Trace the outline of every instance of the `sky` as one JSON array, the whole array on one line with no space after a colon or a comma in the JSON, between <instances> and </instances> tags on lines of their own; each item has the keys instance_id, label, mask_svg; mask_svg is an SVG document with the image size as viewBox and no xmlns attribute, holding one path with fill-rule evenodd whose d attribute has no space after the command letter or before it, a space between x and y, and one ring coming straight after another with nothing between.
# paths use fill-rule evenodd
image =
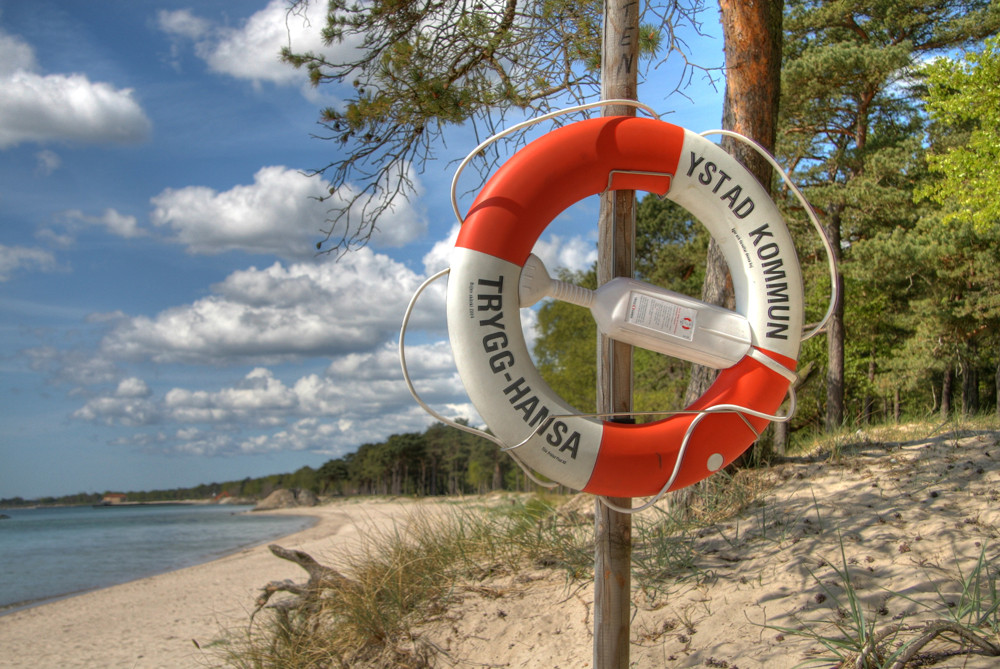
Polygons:
<instances>
[{"instance_id":1,"label":"sky","mask_svg":"<svg viewBox=\"0 0 1000 669\"><path fill-rule=\"evenodd\" d=\"M434 160L417 173L417 196L398 202L368 246L339 258L316 254L328 208L313 198L328 186L307 173L336 159L337 145L317 138L319 109L342 104L348 92L334 85L311 88L304 73L280 62L280 47L331 52L319 39L319 2L311 5L309 20L286 21L286 0L147 0L0 0L0 498L176 488L312 468L395 433L422 431L433 422L406 391L397 355L400 323L409 298L427 276L446 267L456 228L448 194L455 163L477 143L467 128L452 128ZM406 342L410 374L425 400L444 415L478 420L454 368L445 327L443 285L435 285L418 304ZM722 93L696 75L684 95L673 94L680 66L670 59L643 80L639 97L671 122L699 131L719 126ZM596 261L596 202L584 202L552 224L534 249L550 268L584 269ZM716 15L704 16L705 37L688 37L698 63L721 65L722 44ZM475 195L464 190L459 201L464 211ZM532 312L525 312L526 337L531 340Z\"/></svg>"}]
</instances>

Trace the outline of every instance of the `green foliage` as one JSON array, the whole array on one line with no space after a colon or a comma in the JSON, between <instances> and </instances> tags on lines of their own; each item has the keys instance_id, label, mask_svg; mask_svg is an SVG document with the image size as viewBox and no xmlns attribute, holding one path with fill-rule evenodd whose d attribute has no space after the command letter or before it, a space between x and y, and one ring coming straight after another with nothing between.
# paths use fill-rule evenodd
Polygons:
<instances>
[{"instance_id":1,"label":"green foliage","mask_svg":"<svg viewBox=\"0 0 1000 669\"><path fill-rule=\"evenodd\" d=\"M655 284L687 295L699 295L704 277L708 232L678 205L653 195L648 195L638 203L636 226L636 276ZM588 310L566 303L548 300L538 310L538 332L534 352L541 375L560 396L580 411L593 412L596 406L596 324ZM635 349L633 369L635 383L633 404L636 411L668 411L680 408L690 368L686 362L641 349ZM592 289L596 288L596 269L584 273L561 273L560 278Z\"/></svg>"},{"instance_id":2,"label":"green foliage","mask_svg":"<svg viewBox=\"0 0 1000 669\"><path fill-rule=\"evenodd\" d=\"M425 496L484 493L495 490L529 490L533 487L511 460L486 439L436 423L422 433L394 434L383 442L362 444L355 452L328 461L317 469L305 465L294 472L177 489L127 492L129 502L197 500L211 499L223 493L238 498L259 499L280 488L308 490L323 495L408 495ZM99 493L80 493L75 495L27 500L20 498L0 499L0 507L46 504L93 504L101 502L103 495Z\"/></svg>"},{"instance_id":3,"label":"green foliage","mask_svg":"<svg viewBox=\"0 0 1000 669\"><path fill-rule=\"evenodd\" d=\"M566 104L595 98L599 91L600 49L603 3L599 0L542 0L535 2L511 0L502 3L424 2L413 0L377 0L373 2L330 0L322 33L327 45L342 44L343 60L331 60L320 54L283 49L282 58L294 67L307 69L314 86L332 85L344 105L323 110L320 119L328 138L342 146L341 157L315 171L328 177L334 213L326 239L334 241L328 250L346 251L366 243L379 216L392 206L394 197L414 194L413 178L443 143L447 127L470 122L484 137L503 124L506 113L535 115ZM688 46L674 34L675 27L688 23L696 29L701 0L647 7L644 16L657 22L642 25L636 36L643 64ZM310 0L293 0L290 11L291 21ZM682 75L694 67L685 58ZM479 165L488 169L490 159Z\"/></svg>"},{"instance_id":4,"label":"green foliage","mask_svg":"<svg viewBox=\"0 0 1000 669\"><path fill-rule=\"evenodd\" d=\"M565 302L546 300L538 310L538 335L534 349L538 369L545 380L564 400L579 411L594 412L596 408L596 323L588 310ZM564 271L559 272L559 279L592 289L596 288L596 271L592 269L588 272L575 274Z\"/></svg>"},{"instance_id":5,"label":"green foliage","mask_svg":"<svg viewBox=\"0 0 1000 669\"><path fill-rule=\"evenodd\" d=\"M1000 144L996 141L1000 131L1000 40L994 38L986 41L982 51L967 53L962 60L938 59L929 63L923 72L927 78L927 109L935 126L933 135L951 137L953 141L938 142L928 157L929 168L938 178L929 182L918 191L918 196L929 198L944 207L943 219L945 223L961 220L971 222L979 232L997 227L1000 216L1000 179L996 179L996 167L1000 162Z\"/></svg>"},{"instance_id":6,"label":"green foliage","mask_svg":"<svg viewBox=\"0 0 1000 669\"><path fill-rule=\"evenodd\" d=\"M860 3L849 0L790 0L786 2L784 55L778 153L810 201L831 238L845 283L843 306L837 316L843 324L844 368L826 370L830 388L842 387L846 422L868 421L877 398L919 388L920 404L931 409L936 402L927 373L904 355L914 328L915 290L909 278L916 269L909 263L927 261L901 252L893 235L904 235L929 213L926 203L915 204L912 196L926 176L921 61L955 48L975 44L1000 28L1000 11L991 1L915 0ZM828 390L815 383L803 389L799 415L792 429L819 425L827 409ZM814 291L825 260L815 247L800 246L810 305L825 303ZM826 353L811 341L804 349L799 367L811 363L827 368ZM801 217L794 202L783 202L789 220ZM827 334L827 338L840 338L839 329Z\"/></svg>"}]
</instances>

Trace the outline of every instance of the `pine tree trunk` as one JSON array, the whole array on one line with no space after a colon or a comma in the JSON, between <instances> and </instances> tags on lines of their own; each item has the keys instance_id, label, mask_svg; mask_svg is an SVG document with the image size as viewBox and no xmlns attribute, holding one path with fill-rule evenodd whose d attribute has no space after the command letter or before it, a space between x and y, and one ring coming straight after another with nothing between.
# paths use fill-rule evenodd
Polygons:
<instances>
[{"instance_id":1,"label":"pine tree trunk","mask_svg":"<svg viewBox=\"0 0 1000 669\"><path fill-rule=\"evenodd\" d=\"M979 408L978 377L978 371L975 366L974 361L969 359L964 359L961 363L961 370L963 378L962 387L962 412L964 416L968 417L978 412Z\"/></svg>"},{"instance_id":2,"label":"pine tree trunk","mask_svg":"<svg viewBox=\"0 0 1000 669\"><path fill-rule=\"evenodd\" d=\"M845 334L844 323L844 283L843 276L838 270L836 278L838 289L838 297L836 305L827 327L828 355L827 388L827 406L826 427L828 431L839 429L844 423L844 338ZM840 211L836 209L831 216L830 224L825 228L836 259L840 262L841 230L841 220Z\"/></svg>"},{"instance_id":3,"label":"pine tree trunk","mask_svg":"<svg viewBox=\"0 0 1000 669\"><path fill-rule=\"evenodd\" d=\"M947 420L951 414L952 408L953 389L954 379L954 366L949 362L945 368L942 380L942 392L940 414L942 420Z\"/></svg>"},{"instance_id":4,"label":"pine tree trunk","mask_svg":"<svg viewBox=\"0 0 1000 669\"><path fill-rule=\"evenodd\" d=\"M872 393L871 389L874 385L876 366L876 354L873 349L870 353L867 378L869 382L869 387L865 392L863 400L862 419L863 424L867 425L871 423L874 407L875 399Z\"/></svg>"},{"instance_id":5,"label":"pine tree trunk","mask_svg":"<svg viewBox=\"0 0 1000 669\"><path fill-rule=\"evenodd\" d=\"M750 4L739 0L720 0L726 67L726 84L723 112L723 128L748 136L772 152L776 138L781 64L783 0L768 0ZM732 279L721 251L713 238L709 245L702 299L713 304L734 307ZM770 193L772 177L770 165L746 144L724 137L722 146L747 168ZM716 378L718 371L695 364L685 395L685 405L689 404L702 395ZM683 516L690 507L694 487L689 487L673 494L670 499L670 510Z\"/></svg>"}]
</instances>

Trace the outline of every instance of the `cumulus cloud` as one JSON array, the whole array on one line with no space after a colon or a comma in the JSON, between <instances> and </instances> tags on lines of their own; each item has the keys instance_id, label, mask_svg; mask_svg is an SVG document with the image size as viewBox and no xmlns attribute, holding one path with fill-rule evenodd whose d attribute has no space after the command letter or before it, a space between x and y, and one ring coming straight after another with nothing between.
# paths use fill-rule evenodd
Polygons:
<instances>
[{"instance_id":1,"label":"cumulus cloud","mask_svg":"<svg viewBox=\"0 0 1000 669\"><path fill-rule=\"evenodd\" d=\"M149 133L150 123L141 106L136 100L131 89L119 89L107 83L90 81L84 74L39 74L33 48L19 37L0 32L0 87L3 91L0 101L0 150L28 142L133 143L143 140Z\"/></svg>"},{"instance_id":2,"label":"cumulus cloud","mask_svg":"<svg viewBox=\"0 0 1000 669\"><path fill-rule=\"evenodd\" d=\"M120 377L121 371L115 363L104 356L81 350L63 350L48 346L41 346L23 351L32 369L48 374L54 382L70 384L77 389L111 383Z\"/></svg>"},{"instance_id":3,"label":"cumulus cloud","mask_svg":"<svg viewBox=\"0 0 1000 669\"><path fill-rule=\"evenodd\" d=\"M212 25L205 19L195 16L188 8L174 11L162 10L157 13L157 20L160 28L169 35L175 37L182 37L192 40L200 40L208 34Z\"/></svg>"},{"instance_id":4,"label":"cumulus cloud","mask_svg":"<svg viewBox=\"0 0 1000 669\"><path fill-rule=\"evenodd\" d=\"M588 270L597 260L596 243L592 240L577 236L566 238L554 234L544 236L536 242L533 251L553 274L561 267L576 271ZM427 273L433 273L449 266L451 253L457 239L460 226L455 223L446 238L435 243L430 251L422 258Z\"/></svg>"},{"instance_id":5,"label":"cumulus cloud","mask_svg":"<svg viewBox=\"0 0 1000 669\"><path fill-rule=\"evenodd\" d=\"M151 391L149 387L143 380L136 377L130 377L120 381L115 392L115 397L128 398L144 398L151 396Z\"/></svg>"},{"instance_id":6,"label":"cumulus cloud","mask_svg":"<svg viewBox=\"0 0 1000 669\"><path fill-rule=\"evenodd\" d=\"M165 190L150 200L154 207L151 218L154 225L172 230L175 241L185 245L191 253L211 254L237 250L253 253L274 254L291 259L312 258L331 210L344 206L351 193L345 192L321 202L318 198L330 195L321 179L281 166L266 166L257 171L252 184L236 186L224 192L201 186ZM380 232L372 238L374 246L400 246L413 240L426 229L426 220L404 199L380 219ZM362 201L354 205L360 210L366 203Z\"/></svg>"},{"instance_id":7,"label":"cumulus cloud","mask_svg":"<svg viewBox=\"0 0 1000 669\"><path fill-rule=\"evenodd\" d=\"M336 262L285 264L276 263L264 269L252 268L235 272L213 288L214 293L189 305L168 309L153 317L140 316L122 321L103 339L102 353L111 359L150 360L160 363L224 364L250 361L269 362L318 356L337 356L367 350L395 336L407 302L422 278L400 263L366 248L350 254ZM434 297L429 297L426 308L415 319L416 326L442 330L443 304L434 308Z\"/></svg>"},{"instance_id":8,"label":"cumulus cloud","mask_svg":"<svg viewBox=\"0 0 1000 669\"><path fill-rule=\"evenodd\" d=\"M192 14L190 10L160 11L158 15L159 28L177 41L186 40L193 42L195 54L205 62L212 71L259 84L264 81L280 85L308 85L307 73L280 61L281 48L291 45L296 52L312 52L336 59L341 58L336 53L352 49L351 45L346 44L329 47L323 44L321 30L325 23L325 3L317 2L307 3L301 12L289 13L287 0L272 0L265 8L257 12L235 27L218 25Z\"/></svg>"},{"instance_id":9,"label":"cumulus cloud","mask_svg":"<svg viewBox=\"0 0 1000 669\"><path fill-rule=\"evenodd\" d=\"M146 231L138 226L138 222L135 216L122 214L112 208L107 208L99 216L88 215L79 210L69 210L63 213L64 221L70 224L77 222L100 227L117 236L125 238L134 238L146 235Z\"/></svg>"},{"instance_id":10,"label":"cumulus cloud","mask_svg":"<svg viewBox=\"0 0 1000 669\"><path fill-rule=\"evenodd\" d=\"M0 244L0 282L7 282L15 272L36 270L41 271L52 271L57 266L54 256L48 251L38 248L18 246L8 246Z\"/></svg>"},{"instance_id":11,"label":"cumulus cloud","mask_svg":"<svg viewBox=\"0 0 1000 669\"><path fill-rule=\"evenodd\" d=\"M414 290L426 276L366 247L335 262L275 263L263 269L252 268L231 273L203 299L149 316L129 317L119 313L107 316L108 332L90 361L113 360L123 365L150 364L247 365L246 370L220 387L180 385L155 391L133 374L100 381L106 390L90 397L74 414L75 419L130 430L118 443L146 450L217 456L301 450L337 455L356 449L360 443L382 440L393 433L424 430L433 419L415 403L405 385L398 360L397 338L402 314ZM444 334L444 280L424 295L413 315L406 347L407 369L420 397L442 415L482 423L468 399ZM549 238L541 249L554 267L560 258L577 256L586 243ZM457 230L433 248L423 258L427 274L446 263ZM525 309L521 313L529 348L533 338L535 312ZM97 380L99 371L109 371L98 366L89 371Z\"/></svg>"},{"instance_id":12,"label":"cumulus cloud","mask_svg":"<svg viewBox=\"0 0 1000 669\"><path fill-rule=\"evenodd\" d=\"M578 236L566 239L558 235L553 235L540 239L536 244L533 251L549 269L554 270L564 268L574 271L584 271L590 269L597 260L597 251L595 242Z\"/></svg>"},{"instance_id":13,"label":"cumulus cloud","mask_svg":"<svg viewBox=\"0 0 1000 669\"><path fill-rule=\"evenodd\" d=\"M7 34L0 29L0 78L6 78L20 71L34 71L38 68L34 50L29 44L17 36Z\"/></svg>"},{"instance_id":14,"label":"cumulus cloud","mask_svg":"<svg viewBox=\"0 0 1000 669\"><path fill-rule=\"evenodd\" d=\"M291 450L307 450L336 454L352 450L364 442L383 439L393 433L422 430L433 420L415 405L402 379L394 345L388 343L369 353L349 356L330 365L324 372L309 374L287 383L266 367L254 368L232 386L210 390L173 388L157 397L140 378L123 379L115 390L90 399L72 415L77 419L111 426L154 428L152 432L139 431L119 443L150 449L201 455L247 454ZM442 342L409 347L410 368L420 377L420 391L425 400L450 417L476 418L476 414L467 401L446 343Z\"/></svg>"},{"instance_id":15,"label":"cumulus cloud","mask_svg":"<svg viewBox=\"0 0 1000 669\"><path fill-rule=\"evenodd\" d=\"M40 151L36 155L37 165L36 170L36 174L40 176L49 176L62 165L62 161L58 154L48 149Z\"/></svg>"}]
</instances>

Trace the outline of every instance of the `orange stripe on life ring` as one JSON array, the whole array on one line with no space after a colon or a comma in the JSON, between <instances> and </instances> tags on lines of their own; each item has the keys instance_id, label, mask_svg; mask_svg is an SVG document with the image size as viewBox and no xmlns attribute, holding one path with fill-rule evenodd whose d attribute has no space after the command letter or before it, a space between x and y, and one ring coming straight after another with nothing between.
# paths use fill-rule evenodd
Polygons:
<instances>
[{"instance_id":1,"label":"orange stripe on life ring","mask_svg":"<svg viewBox=\"0 0 1000 669\"><path fill-rule=\"evenodd\" d=\"M647 496L657 494L673 471L681 442L695 415L685 413L652 423L636 425L605 422L603 436L593 475L583 491L613 497ZM713 470L708 467L708 458L717 453L723 456L715 470L731 463L749 447L769 422L765 419L745 415L756 431L751 430L738 414L721 412L705 418L697 425L680 471L670 490L680 489L706 478ZM749 356L736 365L721 371L715 382L687 411L699 411L722 403L751 407L764 413L775 413L784 400L789 381ZM795 369L796 361L779 354L763 351L791 371Z\"/></svg>"},{"instance_id":2,"label":"orange stripe on life ring","mask_svg":"<svg viewBox=\"0 0 1000 669\"><path fill-rule=\"evenodd\" d=\"M459 234L456 246L480 251L523 266L536 241L548 224L560 213L579 200L608 189L610 169L626 169L632 172L676 173L684 136L683 128L652 119L625 117L611 117L586 120L560 128L529 144L518 152L518 160L505 163L483 189L472 205ZM669 178L647 174L617 173L612 176L614 189L632 189L666 194L670 186Z\"/></svg>"}]
</instances>

